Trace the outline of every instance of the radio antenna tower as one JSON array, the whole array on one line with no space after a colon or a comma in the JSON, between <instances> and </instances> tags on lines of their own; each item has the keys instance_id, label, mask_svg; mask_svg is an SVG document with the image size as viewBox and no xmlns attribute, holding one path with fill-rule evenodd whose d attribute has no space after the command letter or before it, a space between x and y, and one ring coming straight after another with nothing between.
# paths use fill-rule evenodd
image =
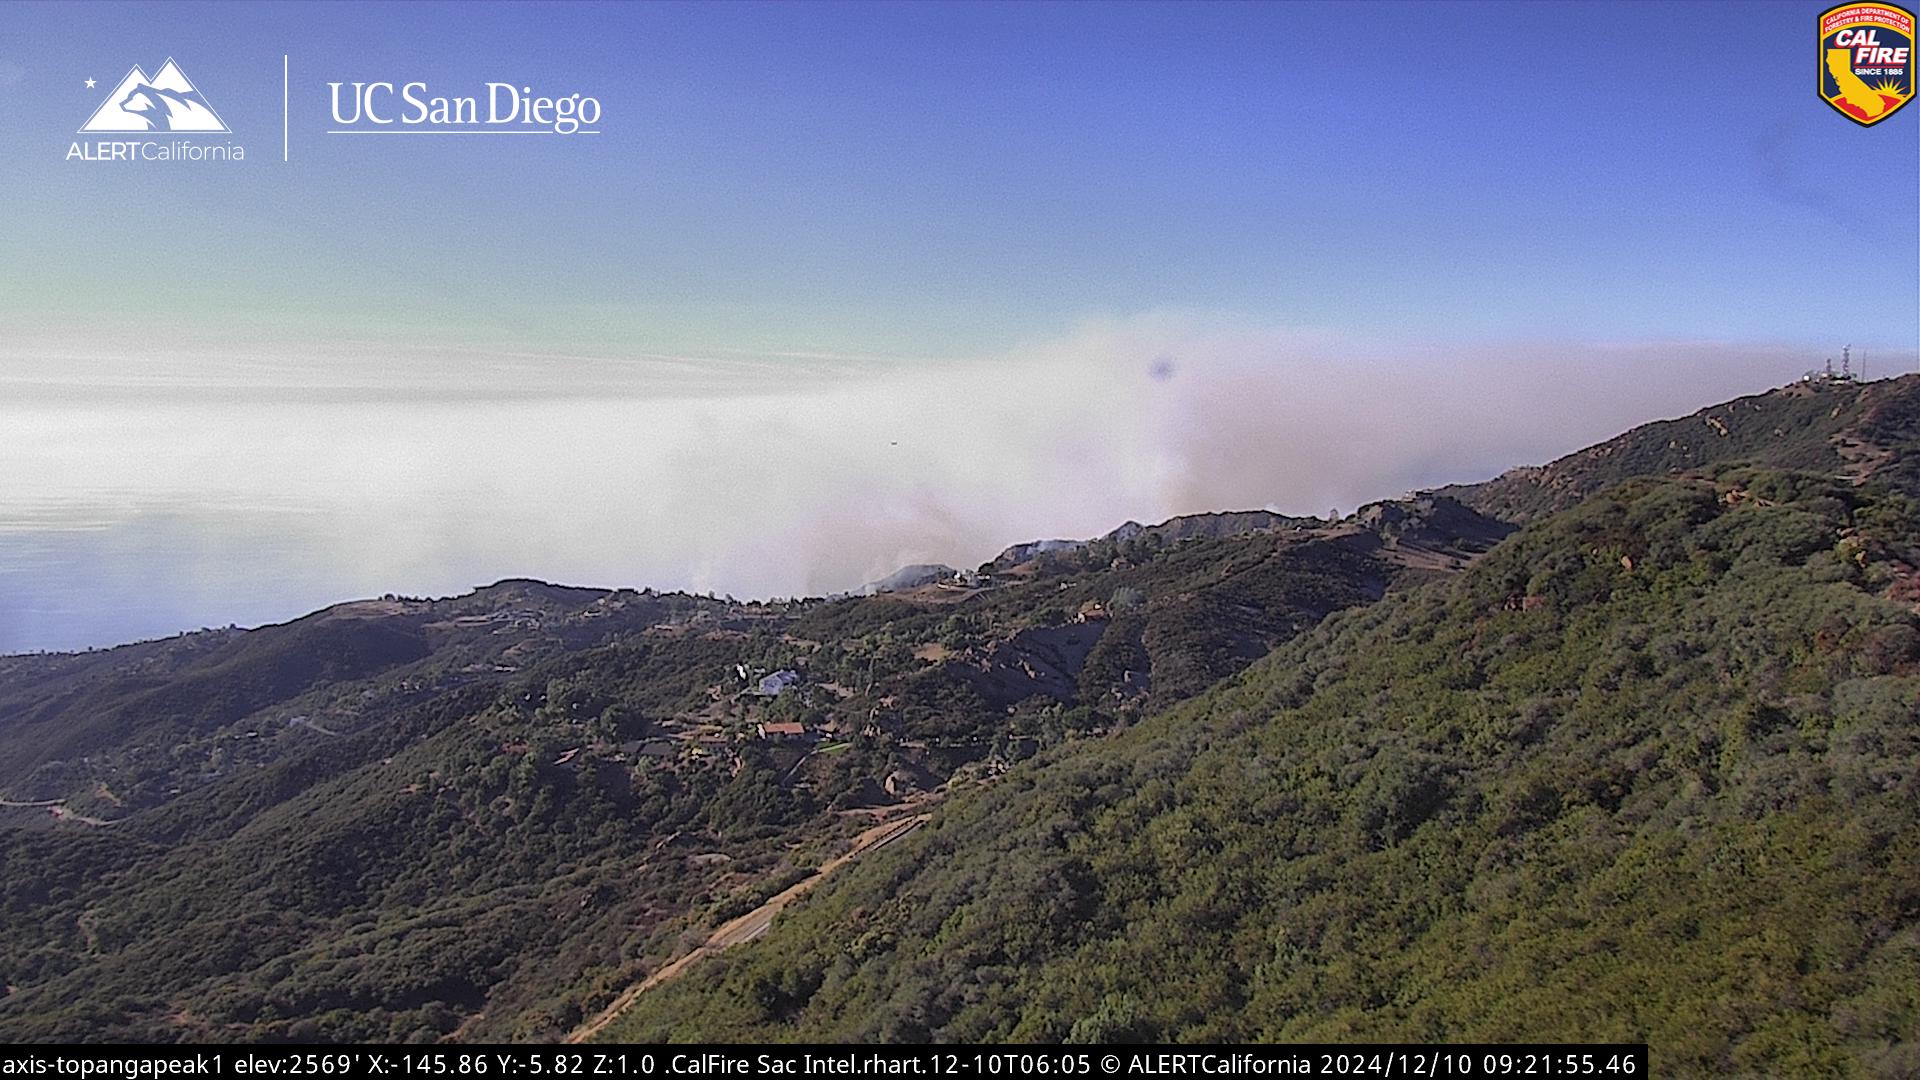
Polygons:
<instances>
[{"instance_id":1,"label":"radio antenna tower","mask_svg":"<svg viewBox=\"0 0 1920 1080\"><path fill-rule=\"evenodd\" d=\"M1852 379L1850 355L1850 344L1843 347L1843 357L1841 378L1847 380Z\"/></svg>"}]
</instances>

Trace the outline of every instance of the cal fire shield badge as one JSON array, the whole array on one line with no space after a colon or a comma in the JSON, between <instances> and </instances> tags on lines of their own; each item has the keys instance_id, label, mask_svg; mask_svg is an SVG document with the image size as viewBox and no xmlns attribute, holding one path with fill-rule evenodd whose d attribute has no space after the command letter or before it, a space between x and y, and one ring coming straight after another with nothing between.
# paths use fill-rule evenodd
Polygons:
<instances>
[{"instance_id":1,"label":"cal fire shield badge","mask_svg":"<svg viewBox=\"0 0 1920 1080\"><path fill-rule=\"evenodd\" d=\"M1888 118L1913 99L1915 81L1915 15L1900 7L1884 3L1851 3L1829 9L1818 16L1818 93L1831 107L1859 125L1870 126Z\"/></svg>"}]
</instances>

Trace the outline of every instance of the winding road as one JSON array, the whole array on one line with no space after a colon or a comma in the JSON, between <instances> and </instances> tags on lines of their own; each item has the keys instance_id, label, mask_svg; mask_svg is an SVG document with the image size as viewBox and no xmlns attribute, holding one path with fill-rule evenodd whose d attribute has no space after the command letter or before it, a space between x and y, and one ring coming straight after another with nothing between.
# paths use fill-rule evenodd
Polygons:
<instances>
[{"instance_id":1,"label":"winding road","mask_svg":"<svg viewBox=\"0 0 1920 1080\"><path fill-rule=\"evenodd\" d=\"M643 993L678 976L696 961L736 945L751 941L766 933L776 915L794 900L803 895L840 867L865 854L883 847L910 833L931 817L927 812L880 823L860 834L847 852L823 864L812 876L791 886L755 909L723 924L712 932L705 942L617 996L604 1010L569 1034L563 1042L570 1044L585 1042L597 1034L622 1013Z\"/></svg>"}]
</instances>

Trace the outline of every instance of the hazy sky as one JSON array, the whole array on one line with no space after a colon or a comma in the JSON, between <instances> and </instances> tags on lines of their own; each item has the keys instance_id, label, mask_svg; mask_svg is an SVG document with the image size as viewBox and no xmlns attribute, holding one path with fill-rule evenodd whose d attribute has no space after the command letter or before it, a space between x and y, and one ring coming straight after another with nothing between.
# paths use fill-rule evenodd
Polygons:
<instances>
[{"instance_id":1,"label":"hazy sky","mask_svg":"<svg viewBox=\"0 0 1920 1080\"><path fill-rule=\"evenodd\" d=\"M1886 373L1920 353L1920 105L1864 130L1814 97L1813 4L1016 5L56 5L0 5L0 650L100 643L206 624L281 618L353 594L452 591L505 575L765 594L842 589L908 561L978 562L1009 542L1201 509L1262 505L1310 513L1555 455L1634 423L1785 381L1850 340ZM600 99L602 135L510 139L329 136L327 82L424 80L434 93L482 94L489 79ZM68 162L75 130L132 64L152 72L173 56L247 148L240 164ZM280 161L282 54L290 56L290 162Z\"/></svg>"}]
</instances>

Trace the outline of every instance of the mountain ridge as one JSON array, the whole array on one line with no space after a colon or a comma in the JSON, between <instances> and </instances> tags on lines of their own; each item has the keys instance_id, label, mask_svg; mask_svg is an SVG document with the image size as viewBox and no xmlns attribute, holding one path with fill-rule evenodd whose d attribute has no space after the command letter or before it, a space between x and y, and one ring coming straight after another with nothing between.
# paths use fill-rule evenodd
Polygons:
<instances>
[{"instance_id":1,"label":"mountain ridge","mask_svg":"<svg viewBox=\"0 0 1920 1080\"><path fill-rule=\"evenodd\" d=\"M1376 502L1337 522L1249 510L1129 524L978 576L868 597L752 602L508 579L455 598L354 600L272 627L209 632L92 653L0 657L0 1039L556 1039L730 920L813 874L890 814L933 814L916 835L839 872L781 915L762 944L690 966L677 985L649 990L613 1033L924 1038L1203 1038L1453 1031L1519 1038L1443 992L1446 957L1515 949L1583 971L1564 927L1503 944L1481 923L1348 922L1304 874L1364 868L1357 893L1417 911L1409 844L1486 909L1518 889L1542 911L1596 912L1513 869L1460 864L1458 852L1511 841L1572 874L1610 874L1559 843L1618 815L1692 806L1722 839L1797 867L1796 904L1854 893L1897 933L1855 944L1822 1000L1854 1017L1852 1034L1818 1043L1818 1062L1902 1063L1907 1045L1883 1033L1913 1013L1895 993L1911 898L1860 868L1909 857L1897 842L1913 718L1900 710L1920 649L1920 559L1911 489L1915 379L1725 405L1622 434L1626 450L1563 459L1565 483L1495 482ZM990 977L953 976L954 996L860 997L897 984L904 941ZM1323 946L1378 933L1389 957L1412 941L1429 969L1325 967ZM1313 972L1321 987L1263 979L1230 950L1261 935L1248 912L1319 936L1267 941L1272 968ZM1693 1065L1789 1060L1744 1029L1719 1048L1676 1028ZM1679 833L1654 832L1697 879L1743 896ZM901 893L951 917L956 951L884 893ZM1192 943L1127 898L1151 896L1209 931ZM1448 975L1487 1002L1528 992L1516 968L1493 982ZM1581 704L1630 691L1659 729ZM1224 957L1257 1003L1178 959ZM1849 827L1813 789L1838 783L1867 816ZM1171 971L1167 1005L1113 972ZM1791 822L1765 806L1771 780L1792 783ZM1706 678L1705 656L1754 676L1728 687ZM1772 933L1779 910L1755 900L1741 917ZM1753 466L1768 456L1812 463L1818 476ZM1248 851L1309 860L1254 873ZM1230 1005L1259 1028L1195 1019ZM1703 798L1735 789L1751 820ZM1768 848L1767 830L1798 836L1796 853ZM1724 420L1729 407L1768 421L1756 431ZM1708 429L1696 447L1658 424ZM960 876L925 877L932 851ZM1518 532L1473 504L1526 521Z\"/></svg>"},{"instance_id":2,"label":"mountain ridge","mask_svg":"<svg viewBox=\"0 0 1920 1080\"><path fill-rule=\"evenodd\" d=\"M1700 409L1688 416L1651 422L1543 465L1518 467L1482 483L1445 485L1432 490L1489 515L1521 524L1542 513L1563 509L1613 482L1633 476L1675 475L1716 463L1742 462L1827 472L1854 483L1878 477L1910 492L1920 490L1920 454L1912 449L1913 432L1920 423L1920 374L1908 374L1870 382L1812 378Z\"/></svg>"},{"instance_id":3,"label":"mountain ridge","mask_svg":"<svg viewBox=\"0 0 1920 1080\"><path fill-rule=\"evenodd\" d=\"M959 796L914 836L816 891L752 948L721 956L641 999L607 1034L618 1039L999 1041L1648 1040L1662 1075L1905 1074L1920 1063L1914 977L1920 974L1920 820L1916 820L1920 619L1888 594L1914 573L1915 503L1904 496L1800 475L1731 469L1713 478L1632 480L1528 527L1464 572L1329 619L1233 679L1108 741L1063 745L1030 772Z\"/></svg>"}]
</instances>

